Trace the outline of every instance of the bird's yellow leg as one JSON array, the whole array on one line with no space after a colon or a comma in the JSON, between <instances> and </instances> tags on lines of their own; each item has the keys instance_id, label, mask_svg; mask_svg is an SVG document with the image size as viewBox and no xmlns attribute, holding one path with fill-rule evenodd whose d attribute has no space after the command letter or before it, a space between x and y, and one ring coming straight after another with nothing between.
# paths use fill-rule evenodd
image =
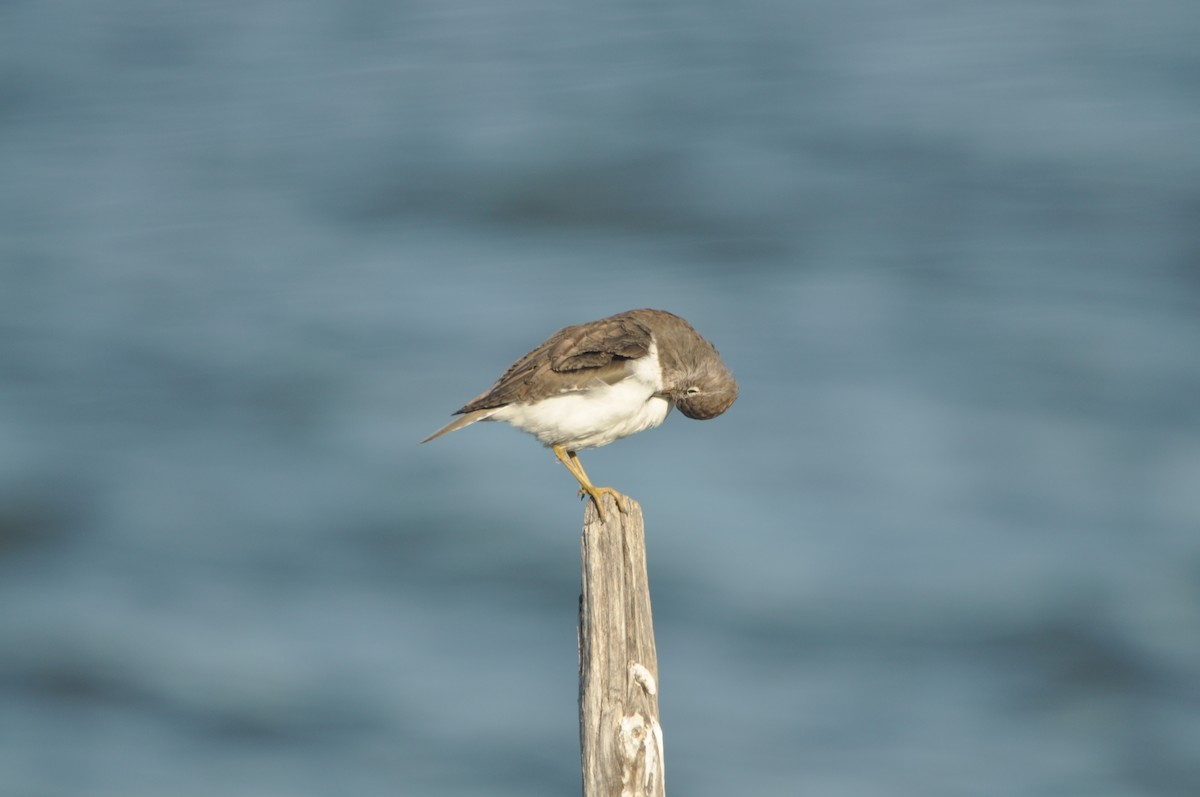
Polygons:
<instances>
[{"instance_id":1,"label":"bird's yellow leg","mask_svg":"<svg viewBox=\"0 0 1200 797\"><path fill-rule=\"evenodd\" d=\"M603 514L598 496L602 494L609 494L613 496L620 512L626 512L623 502L624 496L615 489L610 487L596 487L592 485L590 479L585 472L576 452L567 452L574 465L576 470L583 477L581 481L582 486L579 492L581 499L586 494L590 496L596 505L602 520Z\"/></svg>"},{"instance_id":2,"label":"bird's yellow leg","mask_svg":"<svg viewBox=\"0 0 1200 797\"><path fill-rule=\"evenodd\" d=\"M552 449L556 456L578 481L581 486L579 493L580 497L589 496L595 505L600 518L604 519L604 513L600 500L600 496L607 493L613 495L620 510L625 511L622 501L623 496L614 488L606 487L597 487L592 484L575 452L566 450L563 446L555 445Z\"/></svg>"}]
</instances>

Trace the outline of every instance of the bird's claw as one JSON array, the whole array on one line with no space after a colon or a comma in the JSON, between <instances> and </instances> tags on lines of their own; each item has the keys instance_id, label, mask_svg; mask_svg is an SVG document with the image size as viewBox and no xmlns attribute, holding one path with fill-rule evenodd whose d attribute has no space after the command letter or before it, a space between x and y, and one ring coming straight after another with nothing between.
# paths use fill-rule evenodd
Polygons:
<instances>
[{"instance_id":1,"label":"bird's claw","mask_svg":"<svg viewBox=\"0 0 1200 797\"><path fill-rule=\"evenodd\" d=\"M589 490L587 487L581 487L578 493L580 499L591 498L597 510L598 515L601 520L604 520L604 512L600 496L604 494L608 494L612 495L619 511L624 514L627 510L624 504L624 497L620 492L613 488L607 487L594 487Z\"/></svg>"}]
</instances>

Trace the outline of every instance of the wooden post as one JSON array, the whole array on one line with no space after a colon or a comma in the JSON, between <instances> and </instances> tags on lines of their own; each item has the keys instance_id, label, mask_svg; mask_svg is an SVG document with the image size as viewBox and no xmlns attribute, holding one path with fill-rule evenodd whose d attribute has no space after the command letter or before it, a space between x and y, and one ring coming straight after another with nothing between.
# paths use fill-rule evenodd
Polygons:
<instances>
[{"instance_id":1,"label":"wooden post","mask_svg":"<svg viewBox=\"0 0 1200 797\"><path fill-rule=\"evenodd\" d=\"M665 797L663 739L658 706L658 673L647 575L643 516L639 503L622 495L623 513L612 496L605 494L603 521L590 501L586 509L581 545L582 561L582 591L579 610L580 728L584 797Z\"/></svg>"}]
</instances>

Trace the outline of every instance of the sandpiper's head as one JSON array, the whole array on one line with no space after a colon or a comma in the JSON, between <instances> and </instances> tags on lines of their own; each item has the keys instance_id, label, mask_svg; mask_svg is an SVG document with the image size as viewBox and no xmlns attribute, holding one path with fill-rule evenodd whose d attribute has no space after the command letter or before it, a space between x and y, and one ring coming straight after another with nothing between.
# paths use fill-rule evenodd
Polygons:
<instances>
[{"instance_id":1,"label":"sandpiper's head","mask_svg":"<svg viewBox=\"0 0 1200 797\"><path fill-rule=\"evenodd\" d=\"M692 419L707 420L722 415L734 402L739 394L736 381L713 349L711 357L704 357L691 364L679 375L679 379L669 392L669 397L682 414Z\"/></svg>"}]
</instances>

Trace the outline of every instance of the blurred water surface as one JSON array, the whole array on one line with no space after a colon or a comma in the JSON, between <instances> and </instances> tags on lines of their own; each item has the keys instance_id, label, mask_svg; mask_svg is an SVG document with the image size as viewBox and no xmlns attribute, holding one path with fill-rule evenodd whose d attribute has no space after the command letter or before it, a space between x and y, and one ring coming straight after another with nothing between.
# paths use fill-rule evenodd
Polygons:
<instances>
[{"instance_id":1,"label":"blurred water surface","mask_svg":"<svg viewBox=\"0 0 1200 797\"><path fill-rule=\"evenodd\" d=\"M1200 102L1200 12L1189 2L831 3L335 2L206 4L56 0L0 8L0 794L17 796L518 795L578 792L575 637L580 509L571 479L532 439L486 424L420 448L415 443L555 328L638 306L672 309L716 342L743 385L738 405L711 424L674 416L660 429L584 456L595 479L635 495L646 507L671 793L695 795L1197 795L1200 787Z\"/></svg>"}]
</instances>

